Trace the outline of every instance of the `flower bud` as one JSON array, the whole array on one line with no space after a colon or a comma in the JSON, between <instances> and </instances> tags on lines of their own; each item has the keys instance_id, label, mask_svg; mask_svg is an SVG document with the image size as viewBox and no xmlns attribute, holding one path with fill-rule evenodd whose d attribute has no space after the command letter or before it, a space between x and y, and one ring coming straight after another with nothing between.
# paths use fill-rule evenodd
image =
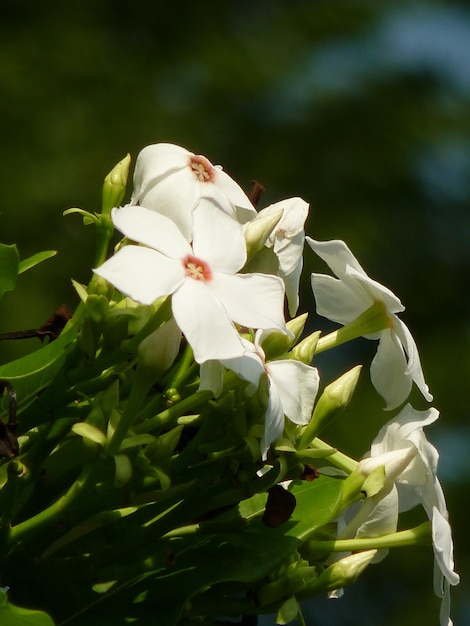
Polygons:
<instances>
[{"instance_id":1,"label":"flower bud","mask_svg":"<svg viewBox=\"0 0 470 626\"><path fill-rule=\"evenodd\" d=\"M355 582L365 569L373 560L378 550L373 549L368 551L359 552L349 555L335 562L323 572L320 575L314 582L316 588L322 588L326 591L331 591L346 586Z\"/></svg>"},{"instance_id":2,"label":"flower bud","mask_svg":"<svg viewBox=\"0 0 470 626\"><path fill-rule=\"evenodd\" d=\"M244 233L246 242L247 254L247 261L251 260L263 247L283 216L283 209L280 209L273 213L255 217L244 226Z\"/></svg>"},{"instance_id":3,"label":"flower bud","mask_svg":"<svg viewBox=\"0 0 470 626\"><path fill-rule=\"evenodd\" d=\"M308 365L310 365L313 359L316 349L317 344L321 333L321 331L316 331L304 339L293 348L289 356L294 359L298 360Z\"/></svg>"},{"instance_id":4,"label":"flower bud","mask_svg":"<svg viewBox=\"0 0 470 626\"><path fill-rule=\"evenodd\" d=\"M315 407L312 418L301 438L301 447L305 447L327 426L332 423L350 402L358 381L362 366L360 365L354 367L350 370L328 385L324 390Z\"/></svg>"},{"instance_id":5,"label":"flower bud","mask_svg":"<svg viewBox=\"0 0 470 626\"><path fill-rule=\"evenodd\" d=\"M289 331L287 334L277 330L270 330L272 329L260 332L260 341L266 360L271 360L277 358L286 353L293 341L293 336Z\"/></svg>"},{"instance_id":6,"label":"flower bud","mask_svg":"<svg viewBox=\"0 0 470 626\"><path fill-rule=\"evenodd\" d=\"M296 344L299 340L304 330L308 315L307 313L304 313L286 322L286 326L288 330L293 334L294 338L291 344L292 345Z\"/></svg>"},{"instance_id":7,"label":"flower bud","mask_svg":"<svg viewBox=\"0 0 470 626\"><path fill-rule=\"evenodd\" d=\"M110 214L112 208L120 205L125 193L131 159L130 155L128 153L125 158L118 163L105 178L102 191L102 214Z\"/></svg>"},{"instance_id":8,"label":"flower bud","mask_svg":"<svg viewBox=\"0 0 470 626\"><path fill-rule=\"evenodd\" d=\"M408 447L390 451L379 455L363 459L359 463L356 471L367 477L363 487L368 497L378 492L371 493L370 486L370 477L378 468L383 467L385 472L385 482L383 486L393 484L418 454L418 450L413 444Z\"/></svg>"}]
</instances>

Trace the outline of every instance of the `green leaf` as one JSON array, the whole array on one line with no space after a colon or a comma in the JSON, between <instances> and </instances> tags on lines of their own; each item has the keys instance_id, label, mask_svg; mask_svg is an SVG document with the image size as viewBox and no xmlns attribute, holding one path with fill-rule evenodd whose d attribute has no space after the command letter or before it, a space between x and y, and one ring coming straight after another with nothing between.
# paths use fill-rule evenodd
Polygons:
<instances>
[{"instance_id":1,"label":"green leaf","mask_svg":"<svg viewBox=\"0 0 470 626\"><path fill-rule=\"evenodd\" d=\"M117 454L113 456L115 463L115 472L114 485L117 487L122 487L128 483L132 475L132 465L127 455L123 454Z\"/></svg>"},{"instance_id":2,"label":"green leaf","mask_svg":"<svg viewBox=\"0 0 470 626\"><path fill-rule=\"evenodd\" d=\"M104 447L106 443L106 436L100 429L93 425L85 422L78 422L72 426L72 431L79 435L92 441Z\"/></svg>"},{"instance_id":3,"label":"green leaf","mask_svg":"<svg viewBox=\"0 0 470 626\"><path fill-rule=\"evenodd\" d=\"M10 291L14 289L18 272L19 257L16 245L12 245L0 244L0 297L6 291Z\"/></svg>"},{"instance_id":4,"label":"green leaf","mask_svg":"<svg viewBox=\"0 0 470 626\"><path fill-rule=\"evenodd\" d=\"M135 447L152 443L156 440L155 436L147 434L142 434L140 435L135 435L124 439L119 449L121 451L123 451Z\"/></svg>"},{"instance_id":5,"label":"green leaf","mask_svg":"<svg viewBox=\"0 0 470 626\"><path fill-rule=\"evenodd\" d=\"M18 275L28 270L42 262L50 258L54 257L58 251L50 250L37 253L19 262Z\"/></svg>"},{"instance_id":6,"label":"green leaf","mask_svg":"<svg viewBox=\"0 0 470 626\"><path fill-rule=\"evenodd\" d=\"M70 326L66 331L62 333L55 341L44 346L30 354L6 364L0 366L0 379L9 381L15 389L19 403L23 402L45 388L62 367L66 357L66 350L76 337L77 331L77 326Z\"/></svg>"},{"instance_id":7,"label":"green leaf","mask_svg":"<svg viewBox=\"0 0 470 626\"><path fill-rule=\"evenodd\" d=\"M84 622L89 626L120 626L134 621L141 626L150 626L156 623L174 626L178 624L184 604L200 591L215 584L225 582L256 583L262 580L282 563L316 529L328 523L335 516L343 481L322 475L310 483L305 481L295 485L292 490L297 500L297 506L291 519L275 529L266 527L260 520L264 508L265 494L257 494L250 505L242 503L249 521L244 531L229 533L197 533L180 537L177 542L170 544L171 564L167 567L144 575L124 589L111 591L108 598L81 612L79 619L70 621L70 626L81 626Z\"/></svg>"},{"instance_id":8,"label":"green leaf","mask_svg":"<svg viewBox=\"0 0 470 626\"><path fill-rule=\"evenodd\" d=\"M3 626L54 626L54 623L50 617L45 613L41 611L27 609L20 607L18 607L8 602L6 592L2 589L0 589L0 624Z\"/></svg>"}]
</instances>

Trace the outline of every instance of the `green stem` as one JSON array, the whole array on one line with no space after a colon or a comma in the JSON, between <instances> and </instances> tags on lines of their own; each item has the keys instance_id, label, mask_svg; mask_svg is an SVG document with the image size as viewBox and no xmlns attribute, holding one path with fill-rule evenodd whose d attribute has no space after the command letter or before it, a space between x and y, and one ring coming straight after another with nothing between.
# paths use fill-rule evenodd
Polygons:
<instances>
[{"instance_id":1,"label":"green stem","mask_svg":"<svg viewBox=\"0 0 470 626\"><path fill-rule=\"evenodd\" d=\"M385 306L382 302L377 301L353 321L337 330L332 332L318 340L315 350L315 355L362 336L371 335L390 327L391 321L387 313Z\"/></svg>"},{"instance_id":2,"label":"green stem","mask_svg":"<svg viewBox=\"0 0 470 626\"><path fill-rule=\"evenodd\" d=\"M324 554L332 552L353 552L374 549L384 549L402 547L406 547L414 545L428 545L430 541L431 523L427 521L411 529L388 534L383 536L352 539L326 540L308 540L302 548L302 555L309 560L316 560L318 553Z\"/></svg>"},{"instance_id":3,"label":"green stem","mask_svg":"<svg viewBox=\"0 0 470 626\"><path fill-rule=\"evenodd\" d=\"M199 391L182 400L176 404L166 409L154 417L150 418L135 426L134 430L136 434L149 433L164 426L168 426L174 424L179 417L187 413L193 413L205 405L212 397L212 392L208 391Z\"/></svg>"},{"instance_id":4,"label":"green stem","mask_svg":"<svg viewBox=\"0 0 470 626\"><path fill-rule=\"evenodd\" d=\"M110 242L113 236L114 230L113 224L109 215L103 213L99 215L95 225L96 240L94 266L96 268L100 266L106 259Z\"/></svg>"},{"instance_id":5,"label":"green stem","mask_svg":"<svg viewBox=\"0 0 470 626\"><path fill-rule=\"evenodd\" d=\"M80 511L81 516L89 514L91 504L96 505L91 497L91 492L95 485L102 468L102 464L95 461L87 463L84 467L81 474L65 494L50 506L32 517L18 524L12 528L10 537L12 545L22 542L28 542L35 539L46 531L61 523L69 524L74 512ZM101 502L97 505L101 507Z\"/></svg>"},{"instance_id":6,"label":"green stem","mask_svg":"<svg viewBox=\"0 0 470 626\"><path fill-rule=\"evenodd\" d=\"M191 367L195 365L194 360L193 352L189 344L187 344L184 349L182 356L175 365L175 368L170 371L167 376L164 377L164 382L163 383L166 388L178 389L183 385L191 371Z\"/></svg>"},{"instance_id":7,"label":"green stem","mask_svg":"<svg viewBox=\"0 0 470 626\"><path fill-rule=\"evenodd\" d=\"M341 452L337 451L332 454L328 454L328 461L330 461L338 468L342 470L348 474L350 474L357 468L358 462ZM324 450L326 451L331 450L331 446L330 446L323 441L317 437L311 443L311 448L319 450Z\"/></svg>"},{"instance_id":8,"label":"green stem","mask_svg":"<svg viewBox=\"0 0 470 626\"><path fill-rule=\"evenodd\" d=\"M110 440L107 445L106 451L109 456L117 453L121 445L129 430L137 419L139 415L139 411L147 394L153 383L153 379L149 378L143 371L141 376L138 368L132 388L124 409Z\"/></svg>"}]
</instances>

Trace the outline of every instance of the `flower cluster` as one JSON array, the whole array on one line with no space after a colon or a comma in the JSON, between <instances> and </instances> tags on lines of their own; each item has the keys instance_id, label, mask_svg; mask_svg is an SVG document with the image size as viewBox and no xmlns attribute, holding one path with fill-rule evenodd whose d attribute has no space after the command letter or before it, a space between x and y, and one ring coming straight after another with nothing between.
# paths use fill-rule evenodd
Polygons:
<instances>
[{"instance_id":1,"label":"flower cluster","mask_svg":"<svg viewBox=\"0 0 470 626\"><path fill-rule=\"evenodd\" d=\"M193 350L195 360L201 365L200 389L210 389L217 398L223 391L223 372L229 370L248 383L247 393L255 394L266 377L265 426L261 442L261 456L266 459L269 447L283 436L286 418L295 425L308 428L320 383L317 369L310 364L315 353L360 335L379 342L370 370L372 384L385 401L387 411L404 405L414 383L428 402L433 399L426 385L416 344L407 326L398 316L405 308L390 290L369 277L344 242L307 240L310 247L331 269L337 278L313 272L311 280L317 313L343 326L333 337L310 337L310 356L302 362L290 348L293 336L284 319L285 298L289 314L295 316L299 302L298 287L303 262L304 226L309 207L301 198L291 198L257 211L243 191L220 167L212 165L208 159L175 145L159 144L146 147L138 156L134 176L134 188L130 204L112 210L113 225L129 240L108 260L94 271L136 302L149 305L161 296L171 296L172 317ZM425 437L423 428L439 417L435 409L419 413L408 404L383 427L372 444L369 457L361 461L355 471L367 476L381 466L386 474L378 492L342 512L346 523L338 538L381 536L396 531L399 512L421 503L431 521L437 568L436 593L444 597L441 625L450 624L448 590L460 580L453 569L452 540L444 497L436 475L438 453ZM274 335L284 348L274 359L267 358L262 344Z\"/></svg>"},{"instance_id":2,"label":"flower cluster","mask_svg":"<svg viewBox=\"0 0 470 626\"><path fill-rule=\"evenodd\" d=\"M391 548L420 544L433 546L435 566L434 590L441 599L440 625L451 626L449 588L460 581L454 569L452 536L443 490L437 476L438 453L423 431L439 417L435 408L418 411L409 404L413 386L431 403L415 340L400 316L405 307L391 291L369 277L344 242L311 240L304 232L309 206L296 196L258 210L261 185L248 194L218 165L177 145L159 144L145 147L137 157L130 203L124 204L130 157L123 159L104 180L101 213L70 208L96 227L95 269L88 285L74 284L81 301L72 315L63 306L37 330L2 334L2 339L36 336L45 345L15 362L0 365L0 390L3 394L0 418L0 623L52 626L56 623L147 623L150 614L166 625L221 623L220 619L276 612L279 625L302 619L300 602L319 594L339 595L366 567L383 559ZM385 404L384 423L363 459L353 459L323 440L323 430L349 406L349 421L354 418L353 396L363 367L358 363L332 381L320 373L316 356L362 336L377 342L377 351L370 365L371 394L379 393ZM339 325L332 333L307 332L315 316L297 312L305 241L307 254L328 265L333 274L311 274L316 313ZM55 254L47 251L20 262L17 247L0 244L0 293L13 289L18 274ZM401 512L422 506L422 524L398 531ZM357 438L361 437L368 410L361 408ZM116 232L122 236L110 255L109 247Z\"/></svg>"}]
</instances>

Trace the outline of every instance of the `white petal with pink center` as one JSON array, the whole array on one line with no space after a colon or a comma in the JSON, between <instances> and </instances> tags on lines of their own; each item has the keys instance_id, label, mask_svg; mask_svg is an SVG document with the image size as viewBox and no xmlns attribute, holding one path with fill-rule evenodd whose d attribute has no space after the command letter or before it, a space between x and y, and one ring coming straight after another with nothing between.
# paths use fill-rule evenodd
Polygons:
<instances>
[{"instance_id":1,"label":"white petal with pink center","mask_svg":"<svg viewBox=\"0 0 470 626\"><path fill-rule=\"evenodd\" d=\"M134 188L131 200L131 205L139 204L166 216L175 222L183 234L187 241L191 241L193 232L192 215L202 198L208 198L223 211L241 223L245 223L256 215L256 211L246 195L236 182L231 179L219 166L215 166L204 156L195 154L179 146L162 143L145 147L138 155L134 175Z\"/></svg>"},{"instance_id":2,"label":"white petal with pink center","mask_svg":"<svg viewBox=\"0 0 470 626\"><path fill-rule=\"evenodd\" d=\"M246 349L234 323L249 325L254 328L274 328L286 332L283 310L284 294L282 282L274 276L236 274L246 259L245 243L240 224L222 213L212 202L207 200L201 203L195 223L194 247L189 244L171 220L146 208L129 206L112 210L112 220L125 236L146 246L127 245L94 271L109 281L124 294L143 304L150 304L159 296L172 295L172 307L174 318L193 349L196 360L201 363L207 360L228 359L241 356Z\"/></svg>"}]
</instances>

